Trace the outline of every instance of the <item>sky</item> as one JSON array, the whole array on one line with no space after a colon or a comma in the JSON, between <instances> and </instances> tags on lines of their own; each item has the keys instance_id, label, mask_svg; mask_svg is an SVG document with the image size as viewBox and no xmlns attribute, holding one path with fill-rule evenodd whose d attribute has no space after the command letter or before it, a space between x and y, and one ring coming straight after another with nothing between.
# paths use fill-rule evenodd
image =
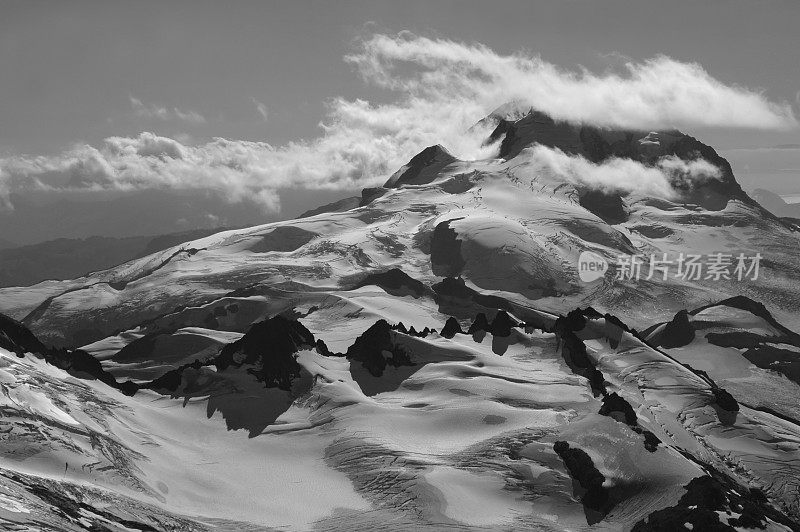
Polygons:
<instances>
[{"instance_id":1,"label":"sky","mask_svg":"<svg viewBox=\"0 0 800 532\"><path fill-rule=\"evenodd\" d=\"M487 155L462 131L506 98L526 99L562 118L648 129L674 125L710 144L732 161L737 177L747 189L763 186L784 193L800 193L800 135L797 124L800 113L800 2L722 0L654 2L628 1L370 1L214 2L173 0L136 2L0 0L0 216L13 216L15 197L40 195L54 200L103 198L109 191L132 194L144 190L213 191L226 204L248 209L265 220L290 215L281 199L285 189L310 189L334 199L380 181L429 143L441 142L464 159Z\"/></svg>"}]
</instances>

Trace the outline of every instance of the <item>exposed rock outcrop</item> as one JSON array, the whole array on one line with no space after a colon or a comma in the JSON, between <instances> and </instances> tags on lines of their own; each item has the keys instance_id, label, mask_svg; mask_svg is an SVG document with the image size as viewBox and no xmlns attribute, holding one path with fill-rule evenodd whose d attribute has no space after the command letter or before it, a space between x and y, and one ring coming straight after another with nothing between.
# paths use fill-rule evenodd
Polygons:
<instances>
[{"instance_id":1,"label":"exposed rock outcrop","mask_svg":"<svg viewBox=\"0 0 800 532\"><path fill-rule=\"evenodd\" d=\"M584 310L578 309L571 312L566 316L559 318L552 329L560 339L562 357L573 372L587 378L595 396L606 395L606 389L604 377L588 356L585 344L575 333L585 327L587 317L600 316L597 312L590 307Z\"/></svg>"},{"instance_id":2,"label":"exposed rock outcrop","mask_svg":"<svg viewBox=\"0 0 800 532\"><path fill-rule=\"evenodd\" d=\"M503 137L499 156L510 160L527 147L536 144L558 149L569 154L580 155L593 162L598 163L613 157L632 159L650 165L665 156L675 156L684 160L704 159L720 169L720 179L690 180L677 176L671 184L680 194L684 202L697 204L709 210L722 210L730 199L736 199L752 205L758 205L741 188L734 178L730 164L711 147L677 130L669 130L653 132L621 129L605 129L594 126L557 121L546 114L532 109L522 117L517 113L507 118L499 118L495 129L490 137L490 141ZM609 205L616 200L608 199ZM620 214L619 209L613 209L616 213Z\"/></svg>"},{"instance_id":3,"label":"exposed rock outcrop","mask_svg":"<svg viewBox=\"0 0 800 532\"><path fill-rule=\"evenodd\" d=\"M658 345L665 348L676 348L685 346L692 342L695 337L695 329L689 318L687 310L680 310L671 321L666 324L657 338L653 339L654 345Z\"/></svg>"},{"instance_id":4,"label":"exposed rock outcrop","mask_svg":"<svg viewBox=\"0 0 800 532\"><path fill-rule=\"evenodd\" d=\"M345 198L308 210L296 217L299 219L310 217L320 214L327 213L344 212L359 207L361 203L361 196L353 196Z\"/></svg>"},{"instance_id":5,"label":"exposed rock outcrop","mask_svg":"<svg viewBox=\"0 0 800 532\"><path fill-rule=\"evenodd\" d=\"M458 160L453 156L441 145L434 145L426 148L414 157L387 180L383 187L390 188L398 188L404 185L416 185L427 184L434 180L441 170L448 165Z\"/></svg>"},{"instance_id":6,"label":"exposed rock outcrop","mask_svg":"<svg viewBox=\"0 0 800 532\"><path fill-rule=\"evenodd\" d=\"M16 354L21 355L27 352L38 353L45 351L47 349L43 343L24 325L20 322L0 313L0 347Z\"/></svg>"},{"instance_id":7,"label":"exposed rock outcrop","mask_svg":"<svg viewBox=\"0 0 800 532\"><path fill-rule=\"evenodd\" d=\"M70 350L63 348L55 348L46 346L28 329L23 324L0 313L0 346L22 358L27 352L42 359L49 364L57 367L76 377L85 379L98 380L129 395L133 395L136 390L136 384L129 382L118 383L114 377L104 369L99 361L88 353L80 349Z\"/></svg>"},{"instance_id":8,"label":"exposed rock outcrop","mask_svg":"<svg viewBox=\"0 0 800 532\"><path fill-rule=\"evenodd\" d=\"M354 288L360 288L364 286L373 285L378 286L388 293L397 296L411 295L415 297L419 297L429 292L429 289L421 282L411 277L401 270L396 268L382 272L369 274L354 286Z\"/></svg>"},{"instance_id":9,"label":"exposed rock outcrop","mask_svg":"<svg viewBox=\"0 0 800 532\"><path fill-rule=\"evenodd\" d=\"M520 324L509 316L507 312L503 310L499 310L495 316L488 330L490 332L495 336L504 337L510 336L513 328L518 327Z\"/></svg>"},{"instance_id":10,"label":"exposed rock outcrop","mask_svg":"<svg viewBox=\"0 0 800 532\"><path fill-rule=\"evenodd\" d=\"M279 226L263 236L256 244L250 247L250 251L254 253L281 252L286 252L295 251L318 236L318 234L299 227L291 226Z\"/></svg>"},{"instance_id":11,"label":"exposed rock outcrop","mask_svg":"<svg viewBox=\"0 0 800 532\"><path fill-rule=\"evenodd\" d=\"M608 492L603 486L605 479L604 475L599 471L588 454L581 449L573 448L566 441L556 441L553 447L555 451L563 461L566 468L572 477L580 486L584 492L580 497L586 510L587 520L590 525L599 522L610 511L613 506Z\"/></svg>"},{"instance_id":12,"label":"exposed rock outcrop","mask_svg":"<svg viewBox=\"0 0 800 532\"><path fill-rule=\"evenodd\" d=\"M629 425L637 425L637 417L631 405L624 399L615 392L614 392L603 397L602 404L599 414L612 417Z\"/></svg>"},{"instance_id":13,"label":"exposed rock outcrop","mask_svg":"<svg viewBox=\"0 0 800 532\"><path fill-rule=\"evenodd\" d=\"M346 355L348 359L360 362L365 369L373 376L378 377L382 375L387 365L394 367L414 365L404 348L394 343L392 327L386 320L380 319L361 335L355 341L348 349Z\"/></svg>"},{"instance_id":14,"label":"exposed rock outcrop","mask_svg":"<svg viewBox=\"0 0 800 532\"><path fill-rule=\"evenodd\" d=\"M287 391L291 389L292 381L300 375L300 366L293 355L302 349L311 349L316 347L316 342L312 333L298 321L288 319L282 316L276 316L267 320L254 324L242 338L225 346L213 362L220 372L231 366L241 367L244 363L253 367L247 370L267 387L277 387Z\"/></svg>"},{"instance_id":15,"label":"exposed rock outcrop","mask_svg":"<svg viewBox=\"0 0 800 532\"><path fill-rule=\"evenodd\" d=\"M449 220L439 223L435 228L431 240L431 251L430 255L432 267L434 274L445 277L450 276L456 276L460 275L466 264L462 256L461 251L462 240L458 239L458 233L449 225L455 220Z\"/></svg>"},{"instance_id":16,"label":"exposed rock outcrop","mask_svg":"<svg viewBox=\"0 0 800 532\"><path fill-rule=\"evenodd\" d=\"M440 333L442 337L450 339L454 337L457 334L463 334L464 332L461 327L459 323L455 318L451 316L447 319L445 324Z\"/></svg>"},{"instance_id":17,"label":"exposed rock outcrop","mask_svg":"<svg viewBox=\"0 0 800 532\"><path fill-rule=\"evenodd\" d=\"M800 530L800 525L793 522L770 504L763 492L754 488L743 488L713 468L709 468L709 474L693 479L684 487L686 491L675 505L654 512L633 527L633 532L663 532L687 529L709 531L732 532L741 528L752 529L765 529L769 520L782 524L792 530ZM734 512L739 517L733 517Z\"/></svg>"}]
</instances>

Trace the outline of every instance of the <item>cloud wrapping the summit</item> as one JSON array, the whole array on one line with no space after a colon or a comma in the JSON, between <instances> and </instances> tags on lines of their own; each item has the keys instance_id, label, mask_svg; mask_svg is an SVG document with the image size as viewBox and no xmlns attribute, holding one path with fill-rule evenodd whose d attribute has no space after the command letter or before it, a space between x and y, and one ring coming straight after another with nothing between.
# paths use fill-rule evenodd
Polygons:
<instances>
[{"instance_id":1,"label":"cloud wrapping the summit","mask_svg":"<svg viewBox=\"0 0 800 532\"><path fill-rule=\"evenodd\" d=\"M651 166L634 160L614 157L598 163L594 163L581 156L567 154L560 150L537 144L524 150L521 154L537 173L544 173L570 183L608 192L635 193L672 200L678 195L672 185L676 183L700 182L722 176L720 169L706 160L700 159L687 161L674 156L663 156Z\"/></svg>"},{"instance_id":2,"label":"cloud wrapping the summit","mask_svg":"<svg viewBox=\"0 0 800 532\"><path fill-rule=\"evenodd\" d=\"M378 184L426 146L441 144L460 159L477 159L494 156L497 147L482 145L494 126L490 121L475 124L499 105L513 100L540 109L559 119L603 125L648 129L708 126L787 128L798 124L788 104L775 104L756 91L721 84L698 65L660 57L639 63L628 62L625 73L594 74L585 70L567 71L530 54L501 55L482 45L427 38L404 32L397 35L375 35L363 41L345 60L356 67L366 81L395 93L393 102L377 104L338 97L328 102L327 115L320 124L321 134L315 139L274 146L267 143L217 138L194 146L148 132L132 137L109 137L97 146L82 144L51 156L13 156L0 158L0 209L11 209L10 193L28 190L91 190L194 189L214 191L229 201L256 201L267 211L280 210L278 191L283 188L351 189ZM152 118L202 122L202 115L145 104L131 96L133 111ZM655 170L620 160L609 163L635 189L637 180L656 191L662 186L648 176ZM603 184L609 167L595 168L560 161L551 154L549 159L572 175L588 172ZM257 105L257 111L265 119L268 110Z\"/></svg>"}]
</instances>

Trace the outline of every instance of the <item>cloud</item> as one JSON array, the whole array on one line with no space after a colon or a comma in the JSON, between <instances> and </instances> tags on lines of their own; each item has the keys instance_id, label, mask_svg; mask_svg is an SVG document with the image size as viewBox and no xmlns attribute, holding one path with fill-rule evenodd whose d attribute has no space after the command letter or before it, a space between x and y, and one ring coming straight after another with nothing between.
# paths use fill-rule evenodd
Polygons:
<instances>
[{"instance_id":1,"label":"cloud","mask_svg":"<svg viewBox=\"0 0 800 532\"><path fill-rule=\"evenodd\" d=\"M256 106L257 112L265 122L268 121L268 107L263 103L252 97L252 101Z\"/></svg>"},{"instance_id":2,"label":"cloud","mask_svg":"<svg viewBox=\"0 0 800 532\"><path fill-rule=\"evenodd\" d=\"M0 212L9 211L13 210L13 205L10 199L11 185L11 176L6 172L2 166L0 166Z\"/></svg>"},{"instance_id":3,"label":"cloud","mask_svg":"<svg viewBox=\"0 0 800 532\"><path fill-rule=\"evenodd\" d=\"M623 73L608 72L598 75L583 69L575 71L562 69L534 55L518 54L503 56L480 44L465 44L443 39L431 39L404 32L394 36L375 35L365 41L358 52L347 57L366 79L374 81L387 88L413 94L425 99L446 102L450 96L457 101L468 101L490 108L515 99L547 112L558 119L602 125L650 129L674 127L694 128L700 126L741 127L771 129L784 129L798 126L790 104L769 102L762 93L741 87L726 85L713 77L698 64L679 62L663 55L641 62L626 61ZM411 74L401 75L411 69Z\"/></svg>"},{"instance_id":4,"label":"cloud","mask_svg":"<svg viewBox=\"0 0 800 532\"><path fill-rule=\"evenodd\" d=\"M139 117L164 121L178 120L190 123L197 124L206 123L205 117L198 113L193 111L185 111L175 107L169 108L152 104L145 104L139 99L129 95L129 100L135 115Z\"/></svg>"},{"instance_id":5,"label":"cloud","mask_svg":"<svg viewBox=\"0 0 800 532\"><path fill-rule=\"evenodd\" d=\"M567 71L530 54L499 55L485 46L421 37L406 32L396 35L375 35L360 43L354 53L345 58L368 82L389 91L394 97L385 104L339 97L329 100L318 138L273 146L267 143L217 138L198 144L145 132L133 137L110 137L95 146L82 144L51 156L15 156L0 158L0 208L10 208L10 193L32 189L73 190L201 189L215 191L230 201L255 201L271 212L280 209L278 190L283 188L352 189L378 184L427 145L442 144L460 159L477 159L494 156L497 146L483 146L494 124L476 123L501 104L514 100L542 110L560 119L647 129L708 126L771 128L795 127L797 123L788 104L771 103L760 92L726 85L710 76L700 65L658 57L639 63L627 61L623 72L596 74L583 70ZM549 154L549 164L575 179L584 171L601 187L625 182L629 188L644 187L656 193L669 193L660 177L670 174L669 161L654 169L623 160L613 160L597 168L585 161L565 161L562 156ZM171 108L148 105L131 96L131 105L138 115L160 120L203 121L203 116ZM269 110L253 99L262 118Z\"/></svg>"},{"instance_id":6,"label":"cloud","mask_svg":"<svg viewBox=\"0 0 800 532\"><path fill-rule=\"evenodd\" d=\"M109 137L99 146L79 145L54 156L14 156L0 159L0 198L5 208L10 208L8 193L35 190L63 191L74 190L118 190L127 191L147 189L210 190L232 202L251 201L261 205L266 212L274 212L280 209L278 189L294 187L301 188L354 189L369 181L366 177L387 174L389 167L382 152L370 149L366 137L353 134L332 134L323 141L312 143L291 143L278 149L267 143L216 138L209 142L194 146L185 145L173 139L144 131L136 137Z\"/></svg>"},{"instance_id":7,"label":"cloud","mask_svg":"<svg viewBox=\"0 0 800 532\"><path fill-rule=\"evenodd\" d=\"M675 185L691 182L697 183L712 178L719 178L721 174L720 169L707 161L700 159L687 161L674 156L666 156L659 159L651 167L635 160L619 158L611 158L598 164L577 155L569 155L560 150L539 145L535 145L523 151L522 157L526 158L534 170L577 185L582 185L607 192L638 193L668 199L676 198Z\"/></svg>"}]
</instances>

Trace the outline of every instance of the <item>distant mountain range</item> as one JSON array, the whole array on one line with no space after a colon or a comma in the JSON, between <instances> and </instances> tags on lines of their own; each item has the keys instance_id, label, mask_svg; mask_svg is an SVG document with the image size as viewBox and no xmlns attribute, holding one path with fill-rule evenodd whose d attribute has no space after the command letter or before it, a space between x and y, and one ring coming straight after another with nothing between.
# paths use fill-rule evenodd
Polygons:
<instances>
[{"instance_id":1,"label":"distant mountain range","mask_svg":"<svg viewBox=\"0 0 800 532\"><path fill-rule=\"evenodd\" d=\"M800 219L800 203L788 203L779 195L771 191L764 189L756 189L751 194L752 197L768 210L777 216L796 219Z\"/></svg>"},{"instance_id":2,"label":"distant mountain range","mask_svg":"<svg viewBox=\"0 0 800 532\"><path fill-rule=\"evenodd\" d=\"M118 238L96 236L80 239L71 239L63 238L25 246L16 246L9 242L6 247L0 241L0 287L21 286L29 286L45 280L60 280L84 276L91 272L102 270L160 251L179 243L219 232L225 228L213 228L188 231L156 236L139 236Z\"/></svg>"},{"instance_id":3,"label":"distant mountain range","mask_svg":"<svg viewBox=\"0 0 800 532\"><path fill-rule=\"evenodd\" d=\"M21 245L33 244L58 238L85 238L92 236L126 237L144 235L154 235L217 227L240 227L292 218L312 207L340 199L355 192L346 190L313 190L286 189L279 191L281 212L265 212L263 206L251 201L230 202L219 194L205 191L151 190L82 195L62 193L12 194L10 199L15 208L0 211L0 238Z\"/></svg>"}]
</instances>

